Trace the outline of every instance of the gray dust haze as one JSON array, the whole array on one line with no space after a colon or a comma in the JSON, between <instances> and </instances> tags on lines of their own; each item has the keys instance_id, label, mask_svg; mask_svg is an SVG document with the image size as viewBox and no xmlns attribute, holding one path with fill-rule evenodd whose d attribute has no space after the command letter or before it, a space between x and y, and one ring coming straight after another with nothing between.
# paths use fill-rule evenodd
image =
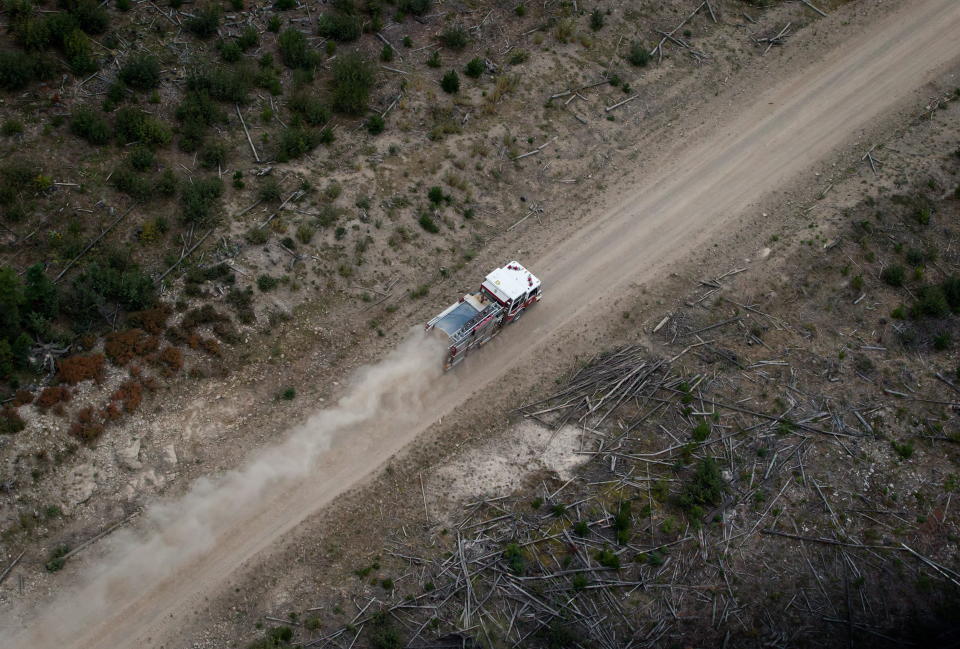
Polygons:
<instances>
[{"instance_id":1,"label":"gray dust haze","mask_svg":"<svg viewBox=\"0 0 960 649\"><path fill-rule=\"evenodd\" d=\"M341 449L376 446L378 440L421 415L425 398L440 377L440 353L436 341L428 341L420 331L412 334L382 362L359 370L337 404L311 416L287 435L284 442L257 452L244 466L216 477L199 479L182 498L148 507L134 528L113 534L97 551L102 555L80 571L78 585L61 594L24 622L23 636L11 639L9 631L0 640L1 647L28 647L37 648L98 645L93 627L108 625L111 618L140 613L150 613L152 594L170 580L200 578L190 569L192 563L206 562L237 534L281 535L282 531L256 529L271 525L269 511L291 493L309 493L311 483L320 481L325 471L344 469L343 462L362 462L362 455L355 452L341 453ZM19 625L8 619L2 626L11 629ZM67 571L56 579L71 577ZM274 431L278 438L283 438L282 431ZM372 467L358 466L364 472Z\"/></svg>"}]
</instances>

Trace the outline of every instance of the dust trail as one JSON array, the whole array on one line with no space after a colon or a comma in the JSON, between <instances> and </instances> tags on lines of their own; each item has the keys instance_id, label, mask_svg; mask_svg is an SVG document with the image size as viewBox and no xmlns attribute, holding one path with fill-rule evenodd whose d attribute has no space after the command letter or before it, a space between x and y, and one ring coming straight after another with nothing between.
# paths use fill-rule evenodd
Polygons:
<instances>
[{"instance_id":1,"label":"dust trail","mask_svg":"<svg viewBox=\"0 0 960 649\"><path fill-rule=\"evenodd\" d=\"M169 579L192 579L190 564L218 551L221 542L228 540L230 535L249 533L261 516L294 489L307 489L312 477L335 463L338 445L375 446L377 438L413 421L422 411L424 399L441 374L439 348L421 333L413 333L382 362L358 371L346 393L335 406L317 413L290 432L284 442L259 452L242 467L212 479L200 479L183 498L149 507L136 529L119 532L108 539L103 557L84 571L80 586L57 597L49 606L26 625L19 638L0 638L0 647L56 647L98 645L96 627L109 625L109 619L138 612L138 602L149 598L152 589Z\"/></svg>"}]
</instances>

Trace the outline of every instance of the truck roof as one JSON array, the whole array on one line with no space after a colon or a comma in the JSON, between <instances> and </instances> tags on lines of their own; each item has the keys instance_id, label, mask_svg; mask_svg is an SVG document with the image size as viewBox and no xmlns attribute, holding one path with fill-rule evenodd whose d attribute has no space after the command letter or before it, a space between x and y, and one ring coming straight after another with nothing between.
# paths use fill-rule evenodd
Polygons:
<instances>
[{"instance_id":1,"label":"truck roof","mask_svg":"<svg viewBox=\"0 0 960 649\"><path fill-rule=\"evenodd\" d=\"M512 261L503 267L495 269L486 276L483 286L500 299L504 301L510 301L527 293L532 289L540 286L540 280L530 272L517 261Z\"/></svg>"}]
</instances>

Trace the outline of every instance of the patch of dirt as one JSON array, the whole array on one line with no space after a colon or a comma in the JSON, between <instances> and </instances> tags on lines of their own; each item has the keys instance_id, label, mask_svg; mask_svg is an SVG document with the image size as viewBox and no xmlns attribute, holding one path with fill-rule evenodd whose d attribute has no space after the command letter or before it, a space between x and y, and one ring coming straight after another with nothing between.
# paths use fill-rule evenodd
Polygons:
<instances>
[{"instance_id":1,"label":"patch of dirt","mask_svg":"<svg viewBox=\"0 0 960 649\"><path fill-rule=\"evenodd\" d=\"M461 502L478 498L496 498L513 492L525 482L529 474L542 471L568 480L577 467L585 461L584 457L577 454L581 443L581 433L576 427L566 426L554 431L525 420L511 429L503 436L464 450L457 459L438 468L426 485L435 505L447 510L452 502Z\"/></svg>"}]
</instances>

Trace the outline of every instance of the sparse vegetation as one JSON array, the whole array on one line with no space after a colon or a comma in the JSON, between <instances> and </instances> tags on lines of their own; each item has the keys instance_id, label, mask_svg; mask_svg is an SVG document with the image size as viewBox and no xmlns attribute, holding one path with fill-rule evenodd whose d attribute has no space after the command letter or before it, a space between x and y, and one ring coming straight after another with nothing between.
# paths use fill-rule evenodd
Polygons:
<instances>
[{"instance_id":1,"label":"sparse vegetation","mask_svg":"<svg viewBox=\"0 0 960 649\"><path fill-rule=\"evenodd\" d=\"M350 115L361 115L366 111L374 81L374 73L372 65L358 54L347 54L337 58L333 65L331 87L332 103L334 110Z\"/></svg>"}]
</instances>

